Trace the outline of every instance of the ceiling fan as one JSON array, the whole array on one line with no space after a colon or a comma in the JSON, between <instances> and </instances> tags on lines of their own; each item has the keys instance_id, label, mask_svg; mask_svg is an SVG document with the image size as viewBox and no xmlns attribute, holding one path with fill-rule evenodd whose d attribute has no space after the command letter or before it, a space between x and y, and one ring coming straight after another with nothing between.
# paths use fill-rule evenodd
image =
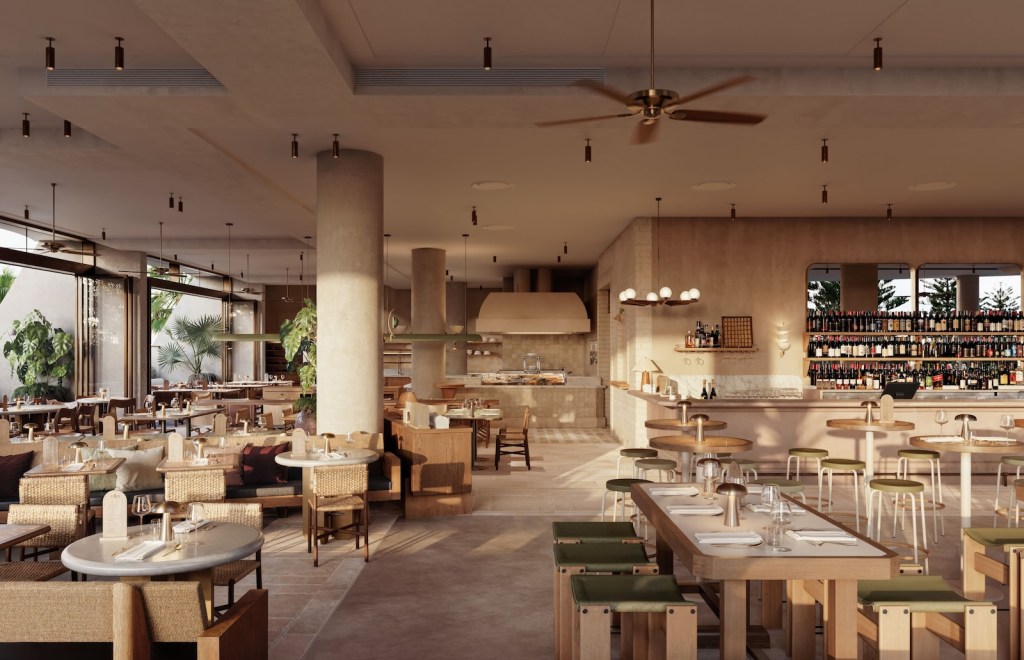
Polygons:
<instances>
[{"instance_id":1,"label":"ceiling fan","mask_svg":"<svg viewBox=\"0 0 1024 660\"><path fill-rule=\"evenodd\" d=\"M123 270L118 271L125 274L142 275L163 278L180 278L181 274L180 264L173 262L164 260L162 255L163 241L163 229L164 221L159 221L159 266L149 266L146 271Z\"/></svg>"},{"instance_id":2,"label":"ceiling fan","mask_svg":"<svg viewBox=\"0 0 1024 660\"><path fill-rule=\"evenodd\" d=\"M67 241L58 241L56 238L56 226L55 195L56 183L51 183L51 212L52 218L51 235L51 239L46 241L42 241L37 244L36 251L43 253L54 254L60 253L65 254L95 256L94 249L85 249L87 244L83 242L74 242L80 244L82 248L76 249Z\"/></svg>"},{"instance_id":3,"label":"ceiling fan","mask_svg":"<svg viewBox=\"0 0 1024 660\"><path fill-rule=\"evenodd\" d=\"M750 76L737 76L683 96L672 90L655 88L654 76L654 0L651 0L650 21L650 88L628 94L592 80L580 80L574 84L612 99L626 106L627 112L617 114L538 122L534 125L541 127L548 127L626 117L642 116L642 120L637 126L632 138L633 144L645 144L654 140L660 119L665 116L675 120L736 124L758 124L767 116L754 114L690 109L681 107L691 101L755 80Z\"/></svg>"}]
</instances>

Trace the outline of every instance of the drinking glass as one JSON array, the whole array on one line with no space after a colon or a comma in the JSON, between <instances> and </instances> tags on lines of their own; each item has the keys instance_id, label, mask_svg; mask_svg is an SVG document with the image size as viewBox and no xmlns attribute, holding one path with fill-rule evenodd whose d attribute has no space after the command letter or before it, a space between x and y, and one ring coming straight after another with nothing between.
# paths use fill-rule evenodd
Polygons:
<instances>
[{"instance_id":1,"label":"drinking glass","mask_svg":"<svg viewBox=\"0 0 1024 660\"><path fill-rule=\"evenodd\" d=\"M1013 429L1015 425L1015 420L1013 416L1009 414L1003 414L1000 418L1000 427L1004 429L1007 440L1008 438L1009 431Z\"/></svg>"},{"instance_id":2,"label":"drinking glass","mask_svg":"<svg viewBox=\"0 0 1024 660\"><path fill-rule=\"evenodd\" d=\"M705 459L700 464L701 474L704 479L705 487L705 491L704 495L705 499L715 499L716 495L715 490L715 483L720 476L720 464L717 460L711 459Z\"/></svg>"},{"instance_id":3,"label":"drinking glass","mask_svg":"<svg viewBox=\"0 0 1024 660\"><path fill-rule=\"evenodd\" d=\"M787 529L787 525L781 523L771 522L766 529L766 542L772 548L773 552L788 552L792 550L784 545L784 541Z\"/></svg>"},{"instance_id":4,"label":"drinking glass","mask_svg":"<svg viewBox=\"0 0 1024 660\"><path fill-rule=\"evenodd\" d=\"M139 516L139 524L141 530L144 523L144 516L152 510L152 504L150 495L141 494L133 496L132 509L132 514Z\"/></svg>"},{"instance_id":5,"label":"drinking glass","mask_svg":"<svg viewBox=\"0 0 1024 660\"><path fill-rule=\"evenodd\" d=\"M193 523L195 536L192 543L197 546L200 544L199 539L199 526L205 519L205 506L201 503L190 503L188 509L188 520Z\"/></svg>"},{"instance_id":6,"label":"drinking glass","mask_svg":"<svg viewBox=\"0 0 1024 660\"><path fill-rule=\"evenodd\" d=\"M940 427L940 436L942 433L942 429L949 420L947 412L944 410L938 410L935 414L935 421Z\"/></svg>"},{"instance_id":7,"label":"drinking glass","mask_svg":"<svg viewBox=\"0 0 1024 660\"><path fill-rule=\"evenodd\" d=\"M777 484L766 484L762 486L761 497L761 502L769 507L769 512L771 511L774 504L780 500L779 492L779 488Z\"/></svg>"}]
</instances>

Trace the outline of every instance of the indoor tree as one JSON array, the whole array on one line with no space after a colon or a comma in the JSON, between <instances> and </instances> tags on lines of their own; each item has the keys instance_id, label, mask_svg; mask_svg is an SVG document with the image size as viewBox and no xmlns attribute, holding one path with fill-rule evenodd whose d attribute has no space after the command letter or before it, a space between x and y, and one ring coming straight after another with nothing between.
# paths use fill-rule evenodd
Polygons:
<instances>
[{"instance_id":1,"label":"indoor tree","mask_svg":"<svg viewBox=\"0 0 1024 660\"><path fill-rule=\"evenodd\" d=\"M65 379L72 377L74 368L73 340L71 335L60 328L54 328L39 310L34 310L23 319L13 321L10 341L4 342L3 353L22 385L14 390L15 396L32 398L41 397L52 399L67 400L70 394L64 384Z\"/></svg>"},{"instance_id":2,"label":"indoor tree","mask_svg":"<svg viewBox=\"0 0 1024 660\"><path fill-rule=\"evenodd\" d=\"M170 323L167 331L172 340L158 347L158 364L168 372L181 368L188 372L190 380L202 380L215 381L218 377L213 372L204 371L203 364L207 358L221 358L222 343L213 339L214 333L222 329L222 319L220 315L203 315L193 320L185 316L176 317Z\"/></svg>"}]
</instances>

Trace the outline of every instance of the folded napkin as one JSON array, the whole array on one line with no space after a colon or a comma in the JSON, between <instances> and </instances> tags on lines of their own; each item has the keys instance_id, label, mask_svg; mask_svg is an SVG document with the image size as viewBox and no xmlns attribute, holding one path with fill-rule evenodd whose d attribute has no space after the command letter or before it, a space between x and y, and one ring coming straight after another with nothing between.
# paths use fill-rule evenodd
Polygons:
<instances>
[{"instance_id":1,"label":"folded napkin","mask_svg":"<svg viewBox=\"0 0 1024 660\"><path fill-rule=\"evenodd\" d=\"M500 415L500 409L484 409L476 411L479 416L496 416Z\"/></svg>"},{"instance_id":2,"label":"folded napkin","mask_svg":"<svg viewBox=\"0 0 1024 660\"><path fill-rule=\"evenodd\" d=\"M963 443L963 438L959 436L926 436L922 438L922 439L930 443Z\"/></svg>"},{"instance_id":3,"label":"folded napkin","mask_svg":"<svg viewBox=\"0 0 1024 660\"><path fill-rule=\"evenodd\" d=\"M210 523L211 521L207 520L203 520L198 523L186 520L178 523L173 526L173 531L180 533L188 533L193 531L198 528L198 530Z\"/></svg>"},{"instance_id":4,"label":"folded napkin","mask_svg":"<svg viewBox=\"0 0 1024 660\"><path fill-rule=\"evenodd\" d=\"M748 504L748 509L753 512L758 513L771 514L771 508L768 504L754 503ZM795 507L786 502L786 508L788 512L794 515L801 515L806 514L806 509L799 507Z\"/></svg>"},{"instance_id":5,"label":"folded napkin","mask_svg":"<svg viewBox=\"0 0 1024 660\"><path fill-rule=\"evenodd\" d=\"M156 540L146 540L130 549L115 556L114 559L118 561L142 561L162 550L166 547L165 542Z\"/></svg>"},{"instance_id":6,"label":"folded napkin","mask_svg":"<svg viewBox=\"0 0 1024 660\"><path fill-rule=\"evenodd\" d=\"M666 507L669 514L692 515L718 515L724 513L723 508L716 504L699 504L695 505L674 505Z\"/></svg>"},{"instance_id":7,"label":"folded napkin","mask_svg":"<svg viewBox=\"0 0 1024 660\"><path fill-rule=\"evenodd\" d=\"M461 415L468 414L468 409L462 408L454 408L448 410L448 414Z\"/></svg>"},{"instance_id":8,"label":"folded napkin","mask_svg":"<svg viewBox=\"0 0 1024 660\"><path fill-rule=\"evenodd\" d=\"M197 466L205 466L209 464L210 460L209 458L204 458L200 459L196 458L197 459L192 459L191 464Z\"/></svg>"},{"instance_id":9,"label":"folded napkin","mask_svg":"<svg viewBox=\"0 0 1024 660\"><path fill-rule=\"evenodd\" d=\"M751 531L737 531L733 532L707 532L697 533L694 535L698 543L707 544L731 544L758 545L762 543L763 539L758 533Z\"/></svg>"},{"instance_id":10,"label":"folded napkin","mask_svg":"<svg viewBox=\"0 0 1024 660\"><path fill-rule=\"evenodd\" d=\"M691 496L696 495L700 492L695 486L678 486L676 487L659 487L653 488L649 491L652 496Z\"/></svg>"},{"instance_id":11,"label":"folded napkin","mask_svg":"<svg viewBox=\"0 0 1024 660\"><path fill-rule=\"evenodd\" d=\"M797 540L816 542L825 542L852 545L858 542L857 538L847 532L840 530L788 530L787 535Z\"/></svg>"},{"instance_id":12,"label":"folded napkin","mask_svg":"<svg viewBox=\"0 0 1024 660\"><path fill-rule=\"evenodd\" d=\"M971 440L976 441L994 443L1007 444L1017 442L1013 439L1002 436L983 436L973 435Z\"/></svg>"},{"instance_id":13,"label":"folded napkin","mask_svg":"<svg viewBox=\"0 0 1024 660\"><path fill-rule=\"evenodd\" d=\"M333 452L328 452L321 455L321 460L336 460L348 457L347 453L343 452L335 452L331 451Z\"/></svg>"},{"instance_id":14,"label":"folded napkin","mask_svg":"<svg viewBox=\"0 0 1024 660\"><path fill-rule=\"evenodd\" d=\"M61 470L67 472L80 471L85 467L85 463L71 463L62 467Z\"/></svg>"},{"instance_id":15,"label":"folded napkin","mask_svg":"<svg viewBox=\"0 0 1024 660\"><path fill-rule=\"evenodd\" d=\"M759 494L762 492L763 488L762 484L746 484L747 494Z\"/></svg>"}]
</instances>

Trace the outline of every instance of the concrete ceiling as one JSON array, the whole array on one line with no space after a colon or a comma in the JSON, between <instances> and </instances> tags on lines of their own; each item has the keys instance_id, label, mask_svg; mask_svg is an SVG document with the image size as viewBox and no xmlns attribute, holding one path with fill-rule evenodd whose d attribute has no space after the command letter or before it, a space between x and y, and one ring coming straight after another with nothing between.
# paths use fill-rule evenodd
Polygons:
<instances>
[{"instance_id":1,"label":"concrete ceiling","mask_svg":"<svg viewBox=\"0 0 1024 660\"><path fill-rule=\"evenodd\" d=\"M725 126L663 120L656 144L631 146L634 117L541 130L535 121L619 113L616 102L574 87L488 83L514 69L596 69L612 85L628 93L648 86L649 6L647 0L453 0L443 3L379 0L98 0L92 2L5 0L0 15L0 213L19 218L26 203L39 223L50 223L49 182L59 182L59 227L97 240L105 227L111 247L157 251L157 222L166 221L164 253L194 264L227 268L225 222L233 222L235 274L251 254L250 281L283 283L286 266L297 272L304 236L315 234L315 156L339 133L344 148L378 151L385 159L385 230L390 233L391 285L404 286L412 247L445 247L456 279L463 279L463 232L471 233L467 246L470 284L494 284L514 266L553 266L567 241L562 267L587 267L634 216L654 214L654 197L663 196L662 216L727 217L734 202L740 217L884 216L887 203L897 216L1022 216L1018 178L1024 159L1024 5L1017 0L972 3L950 0L863 0L853 3L789 0L658 1L656 8L656 85L684 94L737 74L753 74L757 81L693 103L695 108L763 113L769 118L758 126ZM111 77L115 36L124 37L127 71L149 84L127 85ZM358 73L387 68L407 70L403 84L357 83ZM463 83L434 86L407 82L438 69ZM47 78L43 69L45 36L56 38L57 70ZM493 37L494 71L481 81L483 37ZM511 181L514 189L484 193L469 186L479 180ZM871 71L872 38L883 37L885 69ZM911 185L953 181L946 191L914 192ZM696 183L734 182L728 190L695 191ZM184 197L184 214L166 208L170 192ZM32 138L21 138L21 112L31 112ZM300 159L289 158L290 134L300 134ZM818 158L822 137L830 141L830 163ZM220 84L203 85L194 74L204 69ZM592 139L594 161L583 163L585 139ZM70 141L60 135L64 118L75 125ZM167 76L168 69L186 71L188 85ZM469 226L473 206L478 206L481 228ZM828 185L829 205L820 204L821 186Z\"/></svg>"}]
</instances>

